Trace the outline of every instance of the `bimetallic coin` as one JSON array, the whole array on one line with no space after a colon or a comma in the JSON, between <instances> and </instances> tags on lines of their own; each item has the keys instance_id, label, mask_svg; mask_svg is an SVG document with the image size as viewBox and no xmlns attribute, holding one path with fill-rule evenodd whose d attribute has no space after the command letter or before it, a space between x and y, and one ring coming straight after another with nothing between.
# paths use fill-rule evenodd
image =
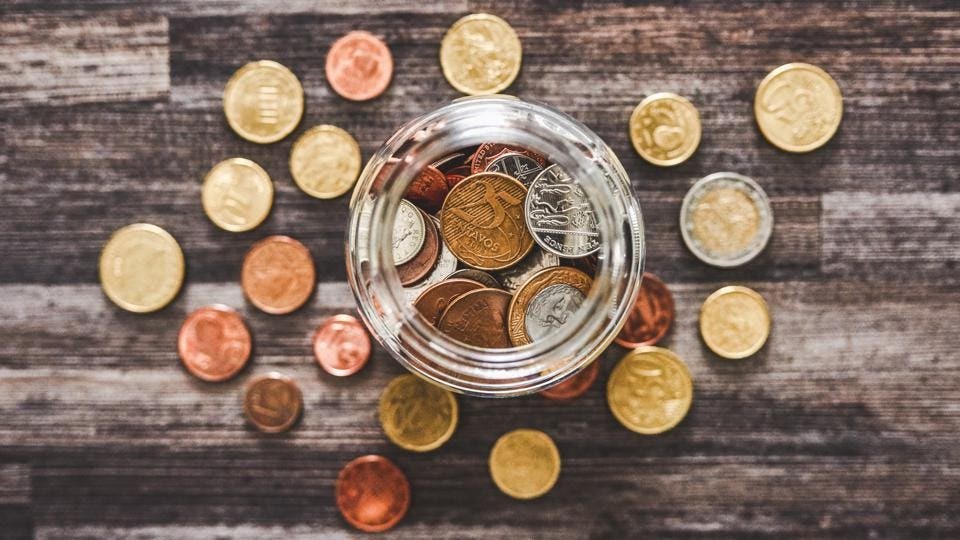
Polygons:
<instances>
[{"instance_id":1,"label":"bimetallic coin","mask_svg":"<svg viewBox=\"0 0 960 540\"><path fill-rule=\"evenodd\" d=\"M426 238L426 226L423 215L419 209L408 201L402 200L398 206L393 228L393 261L395 265L401 265L413 259L423 248Z\"/></svg>"},{"instance_id":2,"label":"bimetallic coin","mask_svg":"<svg viewBox=\"0 0 960 540\"><path fill-rule=\"evenodd\" d=\"M495 443L489 457L489 466L492 479L499 489L508 496L518 499L533 499L546 494L556 483L559 477L561 464L559 452L552 439L544 432L531 429L518 429L501 436Z\"/></svg>"},{"instance_id":3,"label":"bimetallic coin","mask_svg":"<svg viewBox=\"0 0 960 540\"><path fill-rule=\"evenodd\" d=\"M207 216L217 226L227 231L236 232L248 231L256 227L266 219L272 207L274 192L273 184L267 172L253 161L243 158L231 158L216 164L205 177L201 193L202 205Z\"/></svg>"},{"instance_id":4,"label":"bimetallic coin","mask_svg":"<svg viewBox=\"0 0 960 540\"><path fill-rule=\"evenodd\" d=\"M579 372L563 381L538 393L542 396L552 400L563 401L569 401L578 398L588 391L598 377L600 369L600 364L599 360L595 360Z\"/></svg>"},{"instance_id":5,"label":"bimetallic coin","mask_svg":"<svg viewBox=\"0 0 960 540\"><path fill-rule=\"evenodd\" d=\"M425 234L423 245L418 253L407 262L395 267L402 286L406 286L415 283L430 273L437 262L440 251L439 247L440 241L437 227L431 219L423 217Z\"/></svg>"},{"instance_id":6,"label":"bimetallic coin","mask_svg":"<svg viewBox=\"0 0 960 540\"><path fill-rule=\"evenodd\" d=\"M296 310L308 300L313 290L316 278L314 263L309 250L300 242L292 238L284 236L271 236L263 239L252 246L244 258L241 274L241 284L245 295L252 304L265 312L273 314L285 314Z\"/></svg>"},{"instance_id":7,"label":"bimetallic coin","mask_svg":"<svg viewBox=\"0 0 960 540\"><path fill-rule=\"evenodd\" d=\"M403 292L405 299L412 304L427 288L448 278L456 269L458 261L451 251L448 248L445 242L441 239L440 246L440 254L436 264L430 274L420 282L407 287L403 287ZM430 216L435 226L439 229L439 220Z\"/></svg>"},{"instance_id":8,"label":"bimetallic coin","mask_svg":"<svg viewBox=\"0 0 960 540\"><path fill-rule=\"evenodd\" d=\"M533 276L515 292L508 309L508 329L510 342L516 346L527 344L536 339L543 337L564 327L575 318L576 313L589 292L593 280L588 275L574 268L565 267L546 268ZM547 289L555 285L563 286L547 291ZM533 317L531 321L527 322L527 317ZM528 331L534 330L536 337Z\"/></svg>"},{"instance_id":9,"label":"bimetallic coin","mask_svg":"<svg viewBox=\"0 0 960 540\"><path fill-rule=\"evenodd\" d=\"M598 221L594 206L581 186L557 165L551 165L536 177L529 187L528 194L525 200L525 216L526 224L534 239L542 248L561 257L572 258L583 257L599 250L601 245Z\"/></svg>"},{"instance_id":10,"label":"bimetallic coin","mask_svg":"<svg viewBox=\"0 0 960 540\"><path fill-rule=\"evenodd\" d=\"M754 102L754 111L760 131L770 143L787 152L808 152L820 147L830 140L836 132L842 119L843 102L840 90L834 79L821 68L805 63L791 63L779 67L768 74L759 85Z\"/></svg>"},{"instance_id":11,"label":"bimetallic coin","mask_svg":"<svg viewBox=\"0 0 960 540\"><path fill-rule=\"evenodd\" d=\"M627 348L634 348L643 345L653 345L660 341L667 333L672 325L674 318L674 304L672 295L664 282L649 272L644 272L637 298L621 330L615 340L617 344Z\"/></svg>"},{"instance_id":12,"label":"bimetallic coin","mask_svg":"<svg viewBox=\"0 0 960 540\"><path fill-rule=\"evenodd\" d=\"M364 367L370 357L371 349L370 339L364 327L355 317L344 314L339 314L327 318L322 322L313 335L313 349L316 360L322 369L332 375L340 377L352 375Z\"/></svg>"},{"instance_id":13,"label":"bimetallic coin","mask_svg":"<svg viewBox=\"0 0 960 540\"><path fill-rule=\"evenodd\" d=\"M356 141L349 133L338 127L330 125L318 125L303 133L293 145L289 159L289 165L292 177L300 189L312 197L323 199L331 199L344 194L352 188L360 172L362 166L360 148Z\"/></svg>"},{"instance_id":14,"label":"bimetallic coin","mask_svg":"<svg viewBox=\"0 0 960 540\"><path fill-rule=\"evenodd\" d=\"M430 324L436 326L445 310L453 300L465 293L485 287L481 283L467 279L448 279L429 287L421 293L414 303L414 307L423 315Z\"/></svg>"},{"instance_id":15,"label":"bimetallic coin","mask_svg":"<svg viewBox=\"0 0 960 540\"><path fill-rule=\"evenodd\" d=\"M257 377L250 382L247 387L244 401L244 412L249 421L259 430L268 433L278 433L288 430L299 418L302 412L302 394L296 383L290 378L278 373L270 373Z\"/></svg>"},{"instance_id":16,"label":"bimetallic coin","mask_svg":"<svg viewBox=\"0 0 960 540\"><path fill-rule=\"evenodd\" d=\"M668 92L652 94L640 102L630 117L629 127L632 144L639 155L652 164L662 166L673 166L685 161L697 150L701 137L701 124L699 114L695 106L684 97Z\"/></svg>"},{"instance_id":17,"label":"bimetallic coin","mask_svg":"<svg viewBox=\"0 0 960 540\"><path fill-rule=\"evenodd\" d=\"M509 176L519 181L527 187L544 169L542 165L534 159L526 155L518 153L508 153L500 156L489 164L485 170L488 172L498 172Z\"/></svg>"},{"instance_id":18,"label":"bimetallic coin","mask_svg":"<svg viewBox=\"0 0 960 540\"><path fill-rule=\"evenodd\" d=\"M395 526L402 519L409 509L411 495L409 482L405 474L389 459L378 455L365 455L357 458L347 464L338 475L335 486L335 498L340 513L349 524L363 532L383 532Z\"/></svg>"},{"instance_id":19,"label":"bimetallic coin","mask_svg":"<svg viewBox=\"0 0 960 540\"><path fill-rule=\"evenodd\" d=\"M327 80L336 93L349 100L362 101L372 99L382 94L389 84L393 73L393 60L390 50L383 41L369 32L361 31L351 31L337 40L331 47L326 57L325 70Z\"/></svg>"},{"instance_id":20,"label":"bimetallic coin","mask_svg":"<svg viewBox=\"0 0 960 540\"><path fill-rule=\"evenodd\" d=\"M741 265L753 260L766 246L773 232L773 218L771 206L763 189L752 179L735 173L721 172L706 176L694 184L683 199L680 215L680 228L685 243L692 253L706 263L720 267L731 267Z\"/></svg>"},{"instance_id":21,"label":"bimetallic coin","mask_svg":"<svg viewBox=\"0 0 960 540\"><path fill-rule=\"evenodd\" d=\"M483 284L483 286L490 288L500 288L501 286L498 280L488 273L480 270L472 269L468 269L459 270L450 275L450 279L460 278L461 279L471 280Z\"/></svg>"},{"instance_id":22,"label":"bimetallic coin","mask_svg":"<svg viewBox=\"0 0 960 540\"><path fill-rule=\"evenodd\" d=\"M443 205L440 218L443 239L457 258L469 266L484 270L492 270L506 268L519 262L531 249L534 242L524 222L523 213L523 203L527 190L519 181L499 173L484 172L469 176L451 189Z\"/></svg>"},{"instance_id":23,"label":"bimetallic coin","mask_svg":"<svg viewBox=\"0 0 960 540\"><path fill-rule=\"evenodd\" d=\"M490 164L506 154L521 154L535 161L541 169L546 167L546 157L540 154L521 147L499 143L482 143L476 150L467 160L466 165L470 168L465 172L453 170L446 172L459 172L465 176L485 171Z\"/></svg>"},{"instance_id":24,"label":"bimetallic coin","mask_svg":"<svg viewBox=\"0 0 960 540\"><path fill-rule=\"evenodd\" d=\"M182 324L178 337L178 353L187 371L201 380L212 382L220 382L232 378L244 368L250 356L252 345L251 336L241 316L229 307L218 305L200 307L190 314Z\"/></svg>"},{"instance_id":25,"label":"bimetallic coin","mask_svg":"<svg viewBox=\"0 0 960 540\"><path fill-rule=\"evenodd\" d=\"M559 259L557 255L543 250L532 250L530 254L528 255L517 264L509 268L498 271L494 274L504 289L510 292L515 292L535 274L546 268L559 267Z\"/></svg>"},{"instance_id":26,"label":"bimetallic coin","mask_svg":"<svg viewBox=\"0 0 960 540\"><path fill-rule=\"evenodd\" d=\"M176 297L183 283L185 264L183 253L177 241L165 230L152 224L138 223L126 226L114 232L103 248L99 261L99 275L103 291L110 300L125 310L138 313L145 313L159 310L168 304Z\"/></svg>"},{"instance_id":27,"label":"bimetallic coin","mask_svg":"<svg viewBox=\"0 0 960 540\"><path fill-rule=\"evenodd\" d=\"M762 296L752 289L740 286L727 286L716 291L707 298L701 307L700 318L700 332L705 343L716 355L729 359L742 359L750 356L762 348L769 336L772 322L768 307Z\"/></svg>"},{"instance_id":28,"label":"bimetallic coin","mask_svg":"<svg viewBox=\"0 0 960 540\"><path fill-rule=\"evenodd\" d=\"M382 393L379 404L379 417L384 432L392 442L404 449L417 452L424 452L436 449L449 440L456 428L458 420L458 407L456 399L452 393L411 374L396 376Z\"/></svg>"},{"instance_id":29,"label":"bimetallic coin","mask_svg":"<svg viewBox=\"0 0 960 540\"><path fill-rule=\"evenodd\" d=\"M480 13L465 16L452 25L443 38L440 51L440 61L443 73L448 82L458 91L472 95L498 93L509 87L519 73L522 59L522 49L520 41L515 31L506 21L493 15Z\"/></svg>"},{"instance_id":30,"label":"bimetallic coin","mask_svg":"<svg viewBox=\"0 0 960 540\"><path fill-rule=\"evenodd\" d=\"M686 415L692 403L693 389L691 376L684 362L670 350L652 346L641 346L627 353L611 373L607 386L607 401L613 415L626 429L643 434L656 434L664 432L679 424Z\"/></svg>"},{"instance_id":31,"label":"bimetallic coin","mask_svg":"<svg viewBox=\"0 0 960 540\"><path fill-rule=\"evenodd\" d=\"M255 143L271 143L281 140L293 131L300 122L304 108L303 89L298 79L289 69L274 61L262 60L249 63L241 67L229 80L224 91L223 104L225 115L229 125L241 137Z\"/></svg>"},{"instance_id":32,"label":"bimetallic coin","mask_svg":"<svg viewBox=\"0 0 960 540\"><path fill-rule=\"evenodd\" d=\"M570 319L576 314L585 299L586 295L573 286L565 284L555 284L544 288L532 297L523 315L524 328L530 341L537 341L565 326Z\"/></svg>"},{"instance_id":33,"label":"bimetallic coin","mask_svg":"<svg viewBox=\"0 0 960 540\"><path fill-rule=\"evenodd\" d=\"M512 295L499 289L481 288L464 294L452 301L440 319L438 328L452 338L469 345L484 348L510 348L511 344L507 329L507 314Z\"/></svg>"}]
</instances>

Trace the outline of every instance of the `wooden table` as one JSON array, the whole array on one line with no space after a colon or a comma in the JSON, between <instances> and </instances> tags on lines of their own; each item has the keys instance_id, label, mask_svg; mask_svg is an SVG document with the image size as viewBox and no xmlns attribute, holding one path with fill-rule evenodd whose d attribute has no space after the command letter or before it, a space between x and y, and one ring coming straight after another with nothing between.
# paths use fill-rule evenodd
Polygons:
<instances>
[{"instance_id":1,"label":"wooden table","mask_svg":"<svg viewBox=\"0 0 960 540\"><path fill-rule=\"evenodd\" d=\"M90 0L5 0L0 6L0 518L0 536L143 538L351 536L333 503L333 482L342 464L363 453L387 454L408 473L414 492L411 510L394 535L424 538L798 536L960 536L960 11L956 2L796 2L781 4L718 0L698 3L562 2L255 0ZM606 408L603 382L623 350L612 347L603 359L601 381L576 403L558 404L536 396L502 401L462 398L460 427L446 447L424 455L405 452L387 442L374 415L379 393L403 369L379 349L361 374L339 381L317 370L308 338L323 316L355 309L345 279L342 246L348 202L311 200L294 186L286 164L292 139L264 147L242 141L226 126L221 107L222 87L235 68L252 59L276 59L295 70L306 90L307 111L297 134L318 123L335 123L354 134L368 157L398 125L458 95L442 78L437 58L442 33L459 16L484 9L501 15L517 29L525 48L522 73L509 92L555 105L593 128L613 147L629 172L646 216L648 267L671 285L677 304L677 323L665 343L688 362L695 380L694 408L684 422L666 435L641 437L620 427ZM725 169L755 177L771 197L777 223L771 244L761 258L738 270L720 270L701 264L683 247L677 223L680 201L693 180ZM792 60L820 64L836 78L845 96L844 124L829 145L808 155L785 154L766 143L753 124L752 101L756 85L770 69ZM138 220L156 223L178 237L188 260L187 283L174 304L151 316L125 313L104 299L97 280L97 253L112 230ZM237 281L241 257L254 240L275 233L294 235L310 247L320 270L317 292L306 308L286 317L268 316L245 303ZM174 348L180 322L191 309L214 301L241 309L256 339L253 364L233 383L207 385L186 374ZM756 287L770 303L776 326L766 349L746 362L721 361L703 348L695 324L700 303L712 290L733 283ZM215 162L241 155L263 164L278 189L272 216L254 232L233 235L213 227L200 209L200 179ZM705 134L692 160L669 170L646 165L631 149L625 123L638 100L658 90L687 95L701 111ZM562 479L539 501L517 502L497 492L487 473L487 453L499 434L521 425L542 429L556 439L563 458ZM397 69L390 90L372 103L349 103L334 95L323 79L324 56L333 39L359 27L383 36L392 49ZM303 422L287 436L263 436L243 423L240 392L251 375L275 369L297 378L307 398Z\"/></svg>"}]
</instances>

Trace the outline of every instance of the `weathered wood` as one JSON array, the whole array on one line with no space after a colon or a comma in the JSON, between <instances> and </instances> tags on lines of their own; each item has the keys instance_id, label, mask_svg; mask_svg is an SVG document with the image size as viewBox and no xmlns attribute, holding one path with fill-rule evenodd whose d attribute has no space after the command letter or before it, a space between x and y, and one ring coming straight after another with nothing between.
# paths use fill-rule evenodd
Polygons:
<instances>
[{"instance_id":1,"label":"weathered wood","mask_svg":"<svg viewBox=\"0 0 960 540\"><path fill-rule=\"evenodd\" d=\"M68 0L9 0L0 5L0 13L29 13L45 12L58 14L123 9L136 10L141 13L155 13L170 16L222 16L272 14L296 14L311 13L361 16L376 13L457 13L467 10L467 0L439 0L428 2L410 2L403 0L356 0L349 2L334 0L286 0L282 1L264 0L208 0L201 2L186 0L174 0L162 2L147 0L86 0L81 4Z\"/></svg>"}]
</instances>

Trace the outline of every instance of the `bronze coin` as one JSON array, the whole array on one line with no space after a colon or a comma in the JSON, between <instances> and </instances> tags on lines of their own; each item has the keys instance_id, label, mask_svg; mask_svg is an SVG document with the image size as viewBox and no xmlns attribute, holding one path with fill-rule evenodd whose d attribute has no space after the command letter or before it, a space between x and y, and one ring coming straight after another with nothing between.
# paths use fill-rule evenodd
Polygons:
<instances>
[{"instance_id":1,"label":"bronze coin","mask_svg":"<svg viewBox=\"0 0 960 540\"><path fill-rule=\"evenodd\" d=\"M241 275L242 289L250 302L263 311L273 314L285 314L296 310L308 300L313 290L316 277L313 259L308 249L301 242L286 236L271 236L261 240L252 246L244 258Z\"/></svg>"},{"instance_id":2,"label":"bronze coin","mask_svg":"<svg viewBox=\"0 0 960 540\"><path fill-rule=\"evenodd\" d=\"M244 403L244 411L249 421L259 430L268 433L279 433L287 430L299 419L303 407L301 391L295 382L289 377L276 373L270 373L255 378L247 385Z\"/></svg>"},{"instance_id":3,"label":"bronze coin","mask_svg":"<svg viewBox=\"0 0 960 540\"><path fill-rule=\"evenodd\" d=\"M470 268L454 271L449 277L450 279L457 278L466 279L478 282L489 288L502 288L502 287L499 281L489 273L483 271Z\"/></svg>"},{"instance_id":4,"label":"bronze coin","mask_svg":"<svg viewBox=\"0 0 960 540\"><path fill-rule=\"evenodd\" d=\"M597 379L600 369L600 360L596 360L576 374L540 393L544 397L554 400L565 401L572 400L581 396L590 388Z\"/></svg>"},{"instance_id":5,"label":"bronze coin","mask_svg":"<svg viewBox=\"0 0 960 540\"><path fill-rule=\"evenodd\" d=\"M411 497L409 481L404 473L390 459L377 455L365 455L357 458L350 462L340 471L335 486L335 497L338 508L345 520L357 529L368 532L382 532L394 527L408 511Z\"/></svg>"},{"instance_id":6,"label":"bronze coin","mask_svg":"<svg viewBox=\"0 0 960 540\"><path fill-rule=\"evenodd\" d=\"M505 154L512 153L519 153L532 158L539 163L541 167L545 167L546 163L546 158L542 155L520 147L505 144L495 143L484 143L478 147L477 151L472 155L471 164L471 173L473 174L485 171L490 164L498 158Z\"/></svg>"},{"instance_id":7,"label":"bronze coin","mask_svg":"<svg viewBox=\"0 0 960 540\"><path fill-rule=\"evenodd\" d=\"M325 70L327 79L332 88L341 96L347 99L357 101L365 101L379 96L388 86L393 72L393 60L390 50L381 39L366 31L351 31L337 40L331 47L326 58Z\"/></svg>"},{"instance_id":8,"label":"bronze coin","mask_svg":"<svg viewBox=\"0 0 960 540\"><path fill-rule=\"evenodd\" d=\"M674 304L672 296L664 282L649 272L644 272L637 298L621 330L615 340L617 344L627 348L634 348L645 345L653 345L660 341L668 332L674 320Z\"/></svg>"},{"instance_id":9,"label":"bronze coin","mask_svg":"<svg viewBox=\"0 0 960 540\"><path fill-rule=\"evenodd\" d=\"M434 166L427 166L411 183L404 197L429 213L433 213L440 209L449 190L446 176Z\"/></svg>"},{"instance_id":10,"label":"bronze coin","mask_svg":"<svg viewBox=\"0 0 960 540\"><path fill-rule=\"evenodd\" d=\"M185 368L193 375L202 380L213 382L225 381L233 377L243 369L250 357L252 342L251 336L242 318L237 312L226 306L215 305L198 308L187 317L181 327L178 338L178 352Z\"/></svg>"},{"instance_id":11,"label":"bronze coin","mask_svg":"<svg viewBox=\"0 0 960 540\"><path fill-rule=\"evenodd\" d=\"M369 337L363 325L354 316L342 314L329 317L322 322L313 335L313 348L315 357L318 363L324 370L332 375L341 377L351 375L359 371L368 361L371 350L371 345Z\"/></svg>"},{"instance_id":12,"label":"bronze coin","mask_svg":"<svg viewBox=\"0 0 960 540\"><path fill-rule=\"evenodd\" d=\"M583 301L589 293L593 279L581 271L570 267L550 267L537 272L518 289L512 299L508 311L508 334L512 343L517 346L527 344L537 338L530 334L534 329L544 335L564 327L575 315ZM554 286L561 286L541 305L533 300L542 292Z\"/></svg>"},{"instance_id":13,"label":"bronze coin","mask_svg":"<svg viewBox=\"0 0 960 540\"><path fill-rule=\"evenodd\" d=\"M412 259L395 267L402 286L407 286L415 283L430 273L436 263L440 253L440 239L436 225L429 215L424 214L423 218L425 234L423 245L420 250Z\"/></svg>"},{"instance_id":14,"label":"bronze coin","mask_svg":"<svg viewBox=\"0 0 960 540\"><path fill-rule=\"evenodd\" d=\"M470 164L464 164L451 169L445 173L448 186L450 190L457 184L472 174Z\"/></svg>"},{"instance_id":15,"label":"bronze coin","mask_svg":"<svg viewBox=\"0 0 960 540\"><path fill-rule=\"evenodd\" d=\"M483 288L484 284L468 279L448 279L429 287L420 294L414 303L414 307L433 325L436 326L445 310L454 299L470 291Z\"/></svg>"},{"instance_id":16,"label":"bronze coin","mask_svg":"<svg viewBox=\"0 0 960 540\"><path fill-rule=\"evenodd\" d=\"M507 331L507 312L511 298L510 294L499 289L481 288L466 293L452 301L440 319L438 328L449 336L466 344L484 348L508 348L512 346Z\"/></svg>"}]
</instances>

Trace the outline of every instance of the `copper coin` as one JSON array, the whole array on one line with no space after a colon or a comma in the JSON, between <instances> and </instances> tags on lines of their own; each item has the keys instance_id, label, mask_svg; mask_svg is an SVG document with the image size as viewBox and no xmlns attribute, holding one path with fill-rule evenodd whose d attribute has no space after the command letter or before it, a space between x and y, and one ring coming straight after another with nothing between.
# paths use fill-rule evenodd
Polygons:
<instances>
[{"instance_id":1,"label":"copper coin","mask_svg":"<svg viewBox=\"0 0 960 540\"><path fill-rule=\"evenodd\" d=\"M440 319L438 328L452 338L469 345L486 348L508 348L512 346L507 329L507 312L512 296L505 291L491 288L480 288L466 293L452 301Z\"/></svg>"},{"instance_id":2,"label":"copper coin","mask_svg":"<svg viewBox=\"0 0 960 540\"><path fill-rule=\"evenodd\" d=\"M471 165L471 173L475 174L486 170L489 165L495 160L505 154L512 153L519 153L532 158L539 163L540 167L545 167L546 163L546 158L540 154L528 150L520 147L497 143L483 143L472 156Z\"/></svg>"},{"instance_id":3,"label":"copper coin","mask_svg":"<svg viewBox=\"0 0 960 540\"><path fill-rule=\"evenodd\" d=\"M263 311L273 314L286 314L298 309L308 300L313 290L316 276L313 259L308 249L300 242L292 238L284 236L270 236L259 241L250 248L243 261L241 277L242 289L250 302Z\"/></svg>"},{"instance_id":4,"label":"copper coin","mask_svg":"<svg viewBox=\"0 0 960 540\"><path fill-rule=\"evenodd\" d=\"M181 327L178 338L178 351L185 368L193 375L200 379L211 382L218 382L230 379L243 369L250 356L252 345L251 336L242 318L237 312L226 306L212 305L197 309L187 317Z\"/></svg>"},{"instance_id":5,"label":"copper coin","mask_svg":"<svg viewBox=\"0 0 960 540\"><path fill-rule=\"evenodd\" d=\"M249 421L259 430L268 433L279 433L287 430L299 419L303 407L301 390L292 379L278 373L271 373L254 378L247 386L244 402L244 412Z\"/></svg>"},{"instance_id":6,"label":"copper coin","mask_svg":"<svg viewBox=\"0 0 960 540\"><path fill-rule=\"evenodd\" d=\"M401 283L404 287L415 283L430 273L436 263L440 253L440 239L436 224L428 215L424 215L424 224L425 234L423 245L418 253L410 260L395 267Z\"/></svg>"},{"instance_id":7,"label":"copper coin","mask_svg":"<svg viewBox=\"0 0 960 540\"><path fill-rule=\"evenodd\" d=\"M600 361L596 360L576 374L559 383L539 393L548 399L564 401L572 400L581 396L591 387L598 377L600 365Z\"/></svg>"},{"instance_id":8,"label":"copper coin","mask_svg":"<svg viewBox=\"0 0 960 540\"><path fill-rule=\"evenodd\" d=\"M365 31L352 31L337 40L331 47L326 58L325 70L327 79L332 88L341 96L349 100L362 101L377 97L386 89L390 82L393 70L393 60L390 50L382 40Z\"/></svg>"},{"instance_id":9,"label":"copper coin","mask_svg":"<svg viewBox=\"0 0 960 540\"><path fill-rule=\"evenodd\" d=\"M421 208L430 213L434 213L440 209L449 190L446 177L443 173L433 166L427 166L411 183L404 197L409 200Z\"/></svg>"},{"instance_id":10,"label":"copper coin","mask_svg":"<svg viewBox=\"0 0 960 540\"><path fill-rule=\"evenodd\" d=\"M318 364L327 372L335 376L349 376L359 371L368 361L371 350L371 342L364 327L354 316L339 314L327 318L322 322L313 335L313 350Z\"/></svg>"},{"instance_id":11,"label":"copper coin","mask_svg":"<svg viewBox=\"0 0 960 540\"><path fill-rule=\"evenodd\" d=\"M379 455L365 455L357 458L350 462L340 471L335 486L335 497L338 508L347 522L358 529L367 532L382 532L394 527L404 516L409 508L411 496L409 483L405 474L391 460Z\"/></svg>"},{"instance_id":12,"label":"copper coin","mask_svg":"<svg viewBox=\"0 0 960 540\"><path fill-rule=\"evenodd\" d=\"M400 160L392 157L383 162L374 179L371 185L371 191L381 191L385 186L386 182L392 175L395 167L399 164Z\"/></svg>"},{"instance_id":13,"label":"copper coin","mask_svg":"<svg viewBox=\"0 0 960 540\"><path fill-rule=\"evenodd\" d=\"M619 345L629 348L656 344L667 334L674 320L674 304L672 296L666 285L654 275L648 272L644 272L642 277L641 286L636 300L630 312L624 325L615 340Z\"/></svg>"},{"instance_id":14,"label":"copper coin","mask_svg":"<svg viewBox=\"0 0 960 540\"><path fill-rule=\"evenodd\" d=\"M473 290L484 288L484 284L468 279L447 279L428 288L421 293L414 303L414 307L435 327L438 323L443 313L452 301L462 295Z\"/></svg>"}]
</instances>

